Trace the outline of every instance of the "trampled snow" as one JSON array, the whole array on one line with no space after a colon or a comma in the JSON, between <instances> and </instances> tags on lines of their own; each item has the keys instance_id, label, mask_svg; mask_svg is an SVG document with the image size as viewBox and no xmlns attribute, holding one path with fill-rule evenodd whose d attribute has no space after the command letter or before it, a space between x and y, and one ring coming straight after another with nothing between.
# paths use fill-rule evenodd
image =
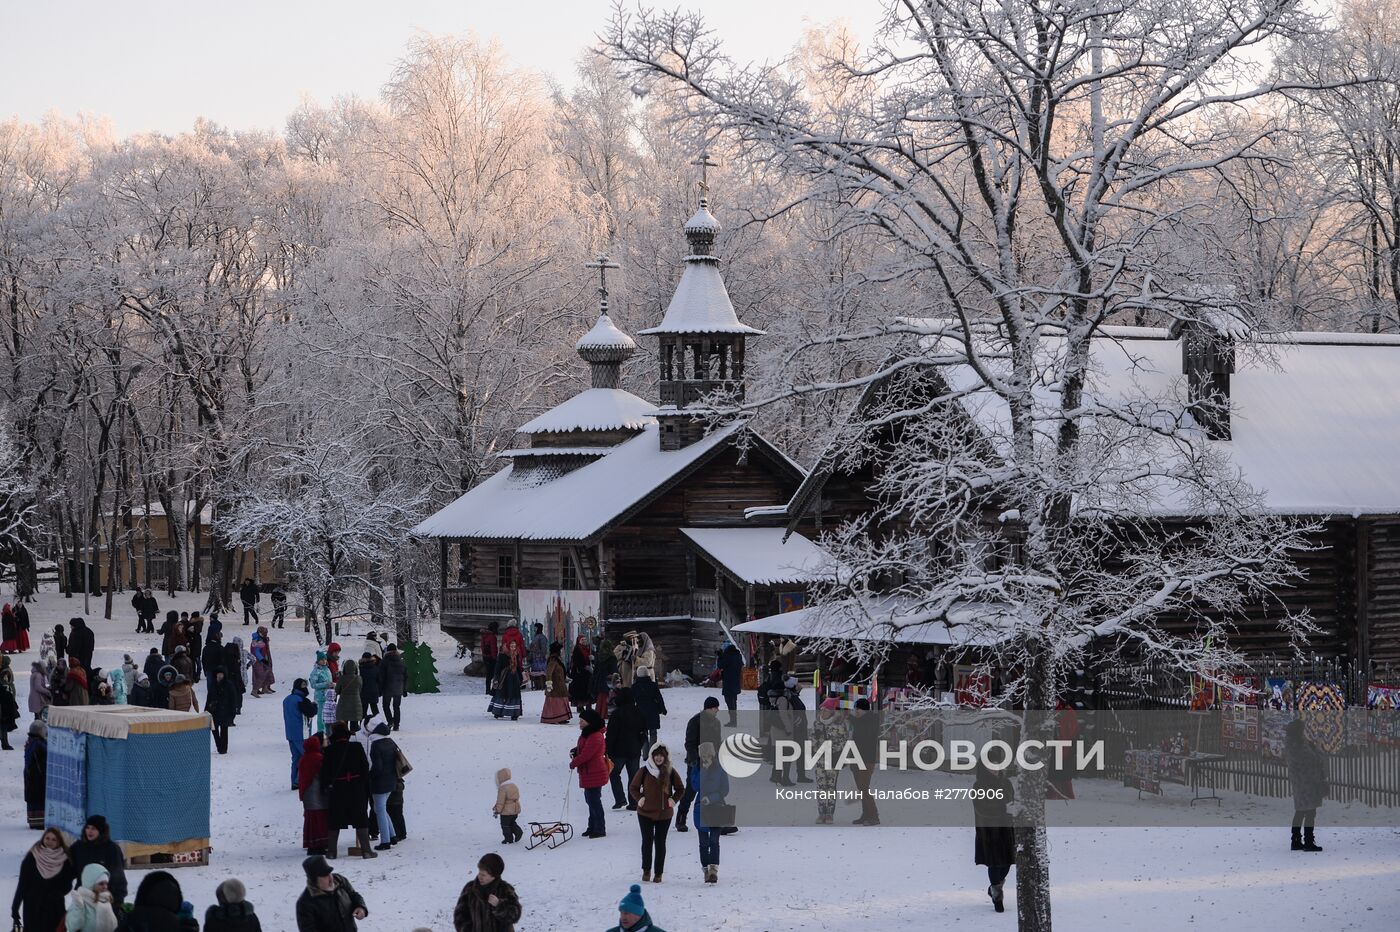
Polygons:
<instances>
[{"instance_id":1,"label":"trampled snow","mask_svg":"<svg viewBox=\"0 0 1400 932\"><path fill-rule=\"evenodd\" d=\"M335 865L364 894L371 912L362 932L404 932L419 926L450 932L454 901L484 852L499 852L524 905L521 932L610 929L617 921L616 903L640 877L639 836L633 814L608 810L608 837L594 841L576 837L555 851L503 845L491 811L494 769L509 765L522 794L522 821L559 819L569 785L569 818L581 831L586 810L566 763L577 727L539 725L540 693L525 692L526 717L515 723L488 717L481 679L462 677L440 635L434 642L443 694L405 699L403 730L395 735L414 767L405 791L409 840L371 861L341 857ZM1283 829L1050 829L1056 928L1078 932L1118 932L1125 928L1234 930L1378 930L1400 926L1400 830L1328 830L1326 805L1319 813L1320 854L1290 853ZM973 864L973 838L969 830L813 826L805 829L748 828L723 839L719 885L702 884L695 831L670 834L665 884L642 886L652 919L671 932L807 932L863 928L1007 932L1015 927L1013 884L1008 884L1008 914L995 915L986 899L986 870ZM314 643L293 617L285 630L272 632L278 694L247 700L226 756L213 756L213 863L173 872L201 918L220 880L242 878L267 932L294 931L294 903L302 888L301 806L291 791L280 704L292 680L310 669ZM22 730L15 751L0 753L7 792L0 801L0 898L10 901L20 859L39 834L26 829L21 787ZM154 638L134 633L126 597L118 600L118 621L94 620L97 665L115 667L124 651L144 655ZM661 740L679 751L686 721L712 690L669 689ZM31 609L37 646L39 631L80 612L82 601L46 594ZM14 658L23 708L31 652ZM190 595L160 608L195 609L204 599ZM358 633L338 637L348 652L358 650L364 638ZM236 613L224 619L229 633L243 633ZM854 807L837 806L838 822L855 818ZM754 707L753 693L745 693L740 706Z\"/></svg>"}]
</instances>

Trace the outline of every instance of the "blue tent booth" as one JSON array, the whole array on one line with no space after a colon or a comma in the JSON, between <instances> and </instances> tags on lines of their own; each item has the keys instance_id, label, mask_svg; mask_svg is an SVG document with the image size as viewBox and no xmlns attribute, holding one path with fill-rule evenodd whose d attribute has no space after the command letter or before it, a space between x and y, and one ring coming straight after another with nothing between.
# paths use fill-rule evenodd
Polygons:
<instances>
[{"instance_id":1,"label":"blue tent booth","mask_svg":"<svg viewBox=\"0 0 1400 932\"><path fill-rule=\"evenodd\" d=\"M91 814L107 818L113 840L121 845L132 868L207 865L210 846L210 717L206 714L121 705L52 707L48 710L48 764L45 824L59 828L73 841Z\"/></svg>"}]
</instances>

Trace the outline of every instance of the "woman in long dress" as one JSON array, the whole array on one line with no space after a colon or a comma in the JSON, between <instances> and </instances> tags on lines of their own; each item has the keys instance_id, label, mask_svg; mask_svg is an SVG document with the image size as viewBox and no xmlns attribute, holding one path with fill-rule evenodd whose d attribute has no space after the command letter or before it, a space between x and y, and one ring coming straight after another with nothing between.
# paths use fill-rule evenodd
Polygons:
<instances>
[{"instance_id":1,"label":"woman in long dress","mask_svg":"<svg viewBox=\"0 0 1400 932\"><path fill-rule=\"evenodd\" d=\"M498 719L509 716L513 721L518 720L522 711L521 688L521 654L515 640L506 642L506 651L498 658L496 679L492 697L487 710Z\"/></svg>"},{"instance_id":2,"label":"woman in long dress","mask_svg":"<svg viewBox=\"0 0 1400 932\"><path fill-rule=\"evenodd\" d=\"M549 648L546 669L546 693L540 721L547 724L568 724L572 717L569 699L569 689L562 660L562 645L558 642L553 642Z\"/></svg>"}]
</instances>

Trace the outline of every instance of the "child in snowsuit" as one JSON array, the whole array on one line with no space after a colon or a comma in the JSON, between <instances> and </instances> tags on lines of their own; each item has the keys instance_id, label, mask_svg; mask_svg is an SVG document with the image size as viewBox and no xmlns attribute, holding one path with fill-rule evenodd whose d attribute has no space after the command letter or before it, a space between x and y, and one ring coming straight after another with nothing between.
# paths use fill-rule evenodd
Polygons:
<instances>
[{"instance_id":1,"label":"child in snowsuit","mask_svg":"<svg viewBox=\"0 0 1400 932\"><path fill-rule=\"evenodd\" d=\"M521 811L519 789L511 780L511 771L507 768L502 768L496 772L497 796L492 812L499 817L503 838L503 843L508 844L518 842L524 835L517 822Z\"/></svg>"}]
</instances>

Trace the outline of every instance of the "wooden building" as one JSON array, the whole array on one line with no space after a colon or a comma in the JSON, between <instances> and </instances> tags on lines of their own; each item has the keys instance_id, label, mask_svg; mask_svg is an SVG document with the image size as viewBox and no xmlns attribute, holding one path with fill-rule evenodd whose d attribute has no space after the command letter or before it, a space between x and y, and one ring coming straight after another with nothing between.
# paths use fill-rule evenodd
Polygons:
<instances>
[{"instance_id":1,"label":"wooden building","mask_svg":"<svg viewBox=\"0 0 1400 932\"><path fill-rule=\"evenodd\" d=\"M98 587L105 588L111 575L114 557L121 562L120 584L125 589L149 585L158 590L167 588L172 570L178 566L177 545L167 514L161 504L152 504L149 509L138 505L115 515L105 514L98 528L99 564L90 576ZM196 577L204 587L212 577L214 525L211 506L206 505L196 513L193 506L188 507L188 543L198 567L192 562L186 584L192 585ZM272 543L264 543L255 549L236 547L232 549L232 576L235 588L242 579L250 577L262 583L284 580L285 568L272 556ZM82 570L69 566L70 578L75 579L75 588L81 584Z\"/></svg>"},{"instance_id":2,"label":"wooden building","mask_svg":"<svg viewBox=\"0 0 1400 932\"><path fill-rule=\"evenodd\" d=\"M519 427L520 443L500 455L507 466L417 526L415 534L440 541L441 627L471 647L489 622L544 623L552 639L567 643L582 632L646 630L664 653L666 670L706 673L734 623L800 603L821 551L800 535L783 540L782 511L806 473L741 419L716 426L705 402L714 394L743 395L746 339L763 333L738 321L712 249L719 225L703 200L685 228L691 254L661 323L641 333L658 338L659 405L620 388L621 365L637 351L634 340L615 326L608 315L605 256L593 264L602 278L599 320L575 347L591 370L591 387ZM766 507L773 512L768 527L746 521L746 511Z\"/></svg>"}]
</instances>

